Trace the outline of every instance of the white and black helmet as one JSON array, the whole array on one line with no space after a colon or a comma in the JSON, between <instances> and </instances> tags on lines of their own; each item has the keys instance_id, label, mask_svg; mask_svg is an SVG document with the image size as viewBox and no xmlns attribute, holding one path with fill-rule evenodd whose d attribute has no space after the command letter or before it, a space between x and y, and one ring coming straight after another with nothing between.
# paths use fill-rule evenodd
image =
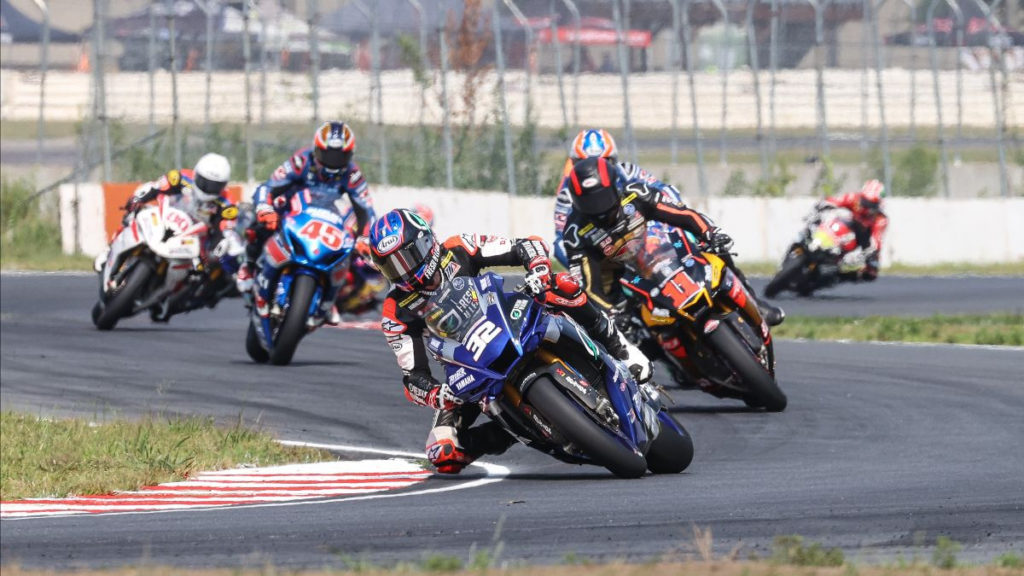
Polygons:
<instances>
[{"instance_id":1,"label":"white and black helmet","mask_svg":"<svg viewBox=\"0 0 1024 576\"><path fill-rule=\"evenodd\" d=\"M230 179L231 173L230 164L226 157L215 153L207 153L199 159L194 168L195 194L200 201L211 201L219 197Z\"/></svg>"}]
</instances>

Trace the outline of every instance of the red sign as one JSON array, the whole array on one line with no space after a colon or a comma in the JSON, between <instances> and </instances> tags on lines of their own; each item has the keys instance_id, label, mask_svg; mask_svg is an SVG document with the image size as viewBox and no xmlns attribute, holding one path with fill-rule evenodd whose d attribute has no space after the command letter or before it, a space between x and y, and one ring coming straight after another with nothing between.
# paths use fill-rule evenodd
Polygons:
<instances>
[{"instance_id":1,"label":"red sign","mask_svg":"<svg viewBox=\"0 0 1024 576\"><path fill-rule=\"evenodd\" d=\"M580 28L579 33L579 43L585 45L615 45L618 41L618 32L613 29L589 28ZM652 37L651 31L632 29L625 32L625 44L630 47L646 48L650 45ZM575 27L558 27L557 32L558 42L565 44L575 43L577 38ZM537 30L537 35L539 43L548 44L553 43L550 28Z\"/></svg>"}]
</instances>

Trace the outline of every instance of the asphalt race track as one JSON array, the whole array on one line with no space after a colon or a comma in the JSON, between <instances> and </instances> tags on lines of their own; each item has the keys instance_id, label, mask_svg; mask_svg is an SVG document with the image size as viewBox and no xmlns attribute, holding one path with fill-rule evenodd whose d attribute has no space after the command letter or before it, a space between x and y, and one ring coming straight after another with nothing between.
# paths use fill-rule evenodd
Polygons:
<instances>
[{"instance_id":1,"label":"asphalt race track","mask_svg":"<svg viewBox=\"0 0 1024 576\"><path fill-rule=\"evenodd\" d=\"M741 554L768 555L775 535L794 534L844 550L854 558L930 557L927 549L914 547L944 535L965 545L958 558L987 561L1006 551L1024 554L1024 349L880 345L781 341L777 347L779 379L791 402L782 414L763 414L695 392L673 392L676 416L695 436L696 457L685 474L617 481L601 469L570 466L520 446L487 461L510 470L474 487L466 484L487 474L478 467L456 479L435 477L397 497L185 512L7 520L0 522L0 562L57 568L148 563L188 567L273 565L286 568L344 566L346 561L363 560L379 564L421 560L427 552L468 558L472 550L489 548L496 535L504 543L501 559L558 563L570 555L587 560L622 558L638 561L693 552L693 525L711 528L717 555L741 545ZM419 452L432 414L405 401L392 355L378 332L323 328L302 343L291 367L275 368L250 364L243 349L245 321L239 301L155 325L145 318L126 320L111 333L95 332L87 316L95 295L95 278L80 276L0 275L0 405L5 409L100 418L153 412L209 414L230 422L241 414L288 439ZM834 299L779 300L794 313L808 306L852 305L865 313L919 313L1019 309L1024 280L882 279L868 290L837 291ZM906 294L907 302L884 302L883 294ZM929 284L930 293L912 289L913 283Z\"/></svg>"}]
</instances>

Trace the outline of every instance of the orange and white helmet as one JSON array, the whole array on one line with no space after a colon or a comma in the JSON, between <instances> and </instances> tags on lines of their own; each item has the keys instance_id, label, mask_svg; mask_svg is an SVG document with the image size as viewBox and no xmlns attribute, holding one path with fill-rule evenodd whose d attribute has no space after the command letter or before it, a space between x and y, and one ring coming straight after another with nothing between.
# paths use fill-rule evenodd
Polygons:
<instances>
[{"instance_id":1,"label":"orange and white helmet","mask_svg":"<svg viewBox=\"0 0 1024 576\"><path fill-rule=\"evenodd\" d=\"M599 157L617 161L617 148L615 142L610 133L602 129L584 129L573 140L570 146L569 154L574 161L590 157Z\"/></svg>"},{"instance_id":2,"label":"orange and white helmet","mask_svg":"<svg viewBox=\"0 0 1024 576\"><path fill-rule=\"evenodd\" d=\"M352 131L346 123L329 121L322 124L316 131L313 141L313 149L314 157L319 167L327 173L336 173L346 168L351 160L356 146L356 140Z\"/></svg>"}]
</instances>

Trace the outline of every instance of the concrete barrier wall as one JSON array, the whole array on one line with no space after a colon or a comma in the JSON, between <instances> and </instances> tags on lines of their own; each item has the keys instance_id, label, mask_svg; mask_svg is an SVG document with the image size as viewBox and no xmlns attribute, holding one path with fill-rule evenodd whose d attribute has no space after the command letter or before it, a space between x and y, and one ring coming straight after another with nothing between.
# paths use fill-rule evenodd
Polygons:
<instances>
[{"instance_id":1,"label":"concrete barrier wall","mask_svg":"<svg viewBox=\"0 0 1024 576\"><path fill-rule=\"evenodd\" d=\"M890 224L883 257L883 266L895 263L919 265L953 262L1008 262L1024 260L1024 198L960 200L896 198L885 201ZM553 234L553 197L510 197L502 193L377 186L371 189L378 212L422 202L434 210L436 233L442 237L463 232L487 233L514 236L539 235L550 241ZM734 197L710 199L694 205L708 214L734 238L740 261L775 261L780 259L815 203L813 198L761 198ZM62 246L68 254L77 249L88 255L98 254L108 242L104 228L105 212L119 208L104 206L102 187L98 184L67 184L60 188Z\"/></svg>"}]
</instances>

